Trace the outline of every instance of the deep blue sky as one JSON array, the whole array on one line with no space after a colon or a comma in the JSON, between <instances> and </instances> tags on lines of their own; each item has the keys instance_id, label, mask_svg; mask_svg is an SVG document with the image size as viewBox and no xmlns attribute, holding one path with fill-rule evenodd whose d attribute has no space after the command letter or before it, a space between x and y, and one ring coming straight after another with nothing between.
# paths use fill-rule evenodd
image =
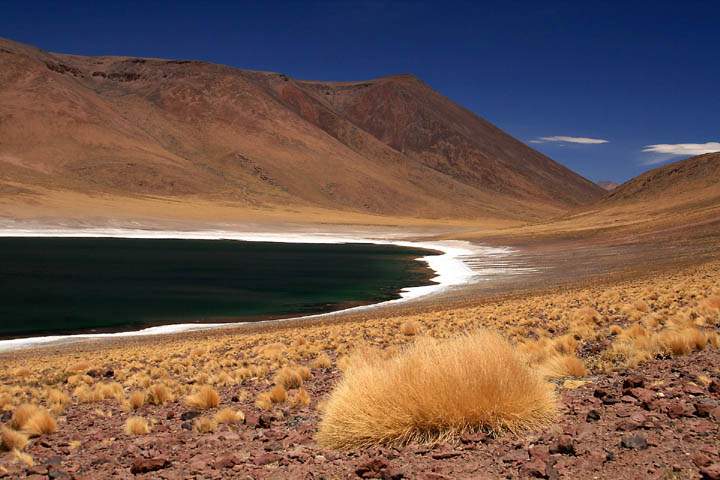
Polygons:
<instances>
[{"instance_id":1,"label":"deep blue sky","mask_svg":"<svg viewBox=\"0 0 720 480\"><path fill-rule=\"evenodd\" d=\"M546 141L533 146L593 180L625 180L650 167L649 163L683 157L641 151L646 145L720 142L720 1L537 2L249 2L0 2L0 35L51 51L90 55L124 55L205 60L244 68L279 71L301 79L356 80L396 73L414 73L437 90L524 141L557 136L586 137L608 140L603 144L580 144ZM678 152L683 148L671 146L660 150Z\"/></svg>"}]
</instances>

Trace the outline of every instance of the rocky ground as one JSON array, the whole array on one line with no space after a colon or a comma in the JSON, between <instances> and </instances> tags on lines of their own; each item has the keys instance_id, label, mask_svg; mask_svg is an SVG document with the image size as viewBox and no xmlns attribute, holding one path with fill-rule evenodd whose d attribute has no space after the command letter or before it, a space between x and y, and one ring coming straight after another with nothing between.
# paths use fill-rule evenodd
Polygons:
<instances>
[{"instance_id":1,"label":"rocky ground","mask_svg":"<svg viewBox=\"0 0 720 480\"><path fill-rule=\"evenodd\" d=\"M312 440L319 420L317 403L331 388L339 375L336 370L318 371L305 385L314 400L309 407L277 409L270 413L255 408L253 400L266 384L244 384L241 398L233 387L221 391L222 404L236 406L247 414L244 424L221 427L213 433L201 434L192 430L193 417L213 413L188 410L180 401L161 406L145 405L136 413L157 420L149 435L132 437L123 433L123 413L114 401L71 406L59 419L59 432L34 441L26 450L35 459L32 468L11 460L11 453L0 454L1 478L63 479L136 478L178 479L183 478L380 478L389 479L412 478L436 479L475 478L596 478L719 479L720 471L720 351L708 350L687 356L654 360L630 372L561 382L561 416L551 429L520 436L465 435L457 442L432 446L412 445L402 448L375 448L350 452L325 451ZM114 372L98 372L94 374L111 377Z\"/></svg>"}]
</instances>

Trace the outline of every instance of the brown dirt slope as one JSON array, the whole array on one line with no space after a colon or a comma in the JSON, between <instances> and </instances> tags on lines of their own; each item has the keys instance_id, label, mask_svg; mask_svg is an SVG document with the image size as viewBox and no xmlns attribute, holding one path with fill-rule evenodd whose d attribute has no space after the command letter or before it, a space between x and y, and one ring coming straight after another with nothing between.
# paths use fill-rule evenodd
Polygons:
<instances>
[{"instance_id":1,"label":"brown dirt slope","mask_svg":"<svg viewBox=\"0 0 720 480\"><path fill-rule=\"evenodd\" d=\"M611 205L647 201L667 203L681 203L696 202L702 199L703 203L711 202L716 203L720 200L720 153L710 153L683 160L648 171L619 186L603 200L602 204Z\"/></svg>"},{"instance_id":2,"label":"brown dirt slope","mask_svg":"<svg viewBox=\"0 0 720 480\"><path fill-rule=\"evenodd\" d=\"M201 62L119 57L89 57L55 54L0 38L0 200L38 204L59 192L97 196L170 198L190 202L197 199L247 208L315 208L380 215L434 218L543 218L600 198L602 189L516 140L411 77L390 77L355 85L369 85L362 96L354 94L341 101L318 90L322 85L336 90L340 84L301 83L281 74L249 71Z\"/></svg>"},{"instance_id":3,"label":"brown dirt slope","mask_svg":"<svg viewBox=\"0 0 720 480\"><path fill-rule=\"evenodd\" d=\"M566 238L594 238L599 241L610 242L667 239L692 241L717 241L720 223L720 153L711 153L676 162L647 172L619 186L599 201L559 217L529 225L465 234L467 238L484 238L495 237L523 242L529 239Z\"/></svg>"}]
</instances>

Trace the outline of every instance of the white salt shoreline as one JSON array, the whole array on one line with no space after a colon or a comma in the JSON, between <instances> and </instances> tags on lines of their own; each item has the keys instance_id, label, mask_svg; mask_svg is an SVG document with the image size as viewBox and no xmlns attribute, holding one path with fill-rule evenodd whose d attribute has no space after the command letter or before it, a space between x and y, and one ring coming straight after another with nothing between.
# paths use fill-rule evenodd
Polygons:
<instances>
[{"instance_id":1,"label":"white salt shoreline","mask_svg":"<svg viewBox=\"0 0 720 480\"><path fill-rule=\"evenodd\" d=\"M400 298L331 312L300 317L251 322L200 324L176 324L157 326L134 331L110 333L60 335L0 340L0 352L36 346L113 338L171 334L183 332L234 327L249 323L262 323L314 318L373 308L395 303L405 302L438 293L449 288L480 280L482 275L475 271L463 261L463 257L474 255L497 257L506 257L512 253L512 249L481 246L464 241L408 241L317 233L256 233L219 230L185 231L168 231L115 228L59 229L14 229L0 229L0 237L106 238L225 240L276 242L285 243L324 243L328 244L355 243L387 244L441 251L442 255L431 255L416 259L427 264L437 275L431 279L437 284L405 288L400 291Z\"/></svg>"}]
</instances>

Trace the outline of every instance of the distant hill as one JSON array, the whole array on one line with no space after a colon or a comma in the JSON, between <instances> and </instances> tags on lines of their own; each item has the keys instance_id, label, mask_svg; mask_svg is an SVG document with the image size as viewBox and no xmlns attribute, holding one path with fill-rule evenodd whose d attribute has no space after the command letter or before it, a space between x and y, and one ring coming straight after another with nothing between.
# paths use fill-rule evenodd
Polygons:
<instances>
[{"instance_id":1,"label":"distant hill","mask_svg":"<svg viewBox=\"0 0 720 480\"><path fill-rule=\"evenodd\" d=\"M602 188L607 191L611 191L617 188L620 184L610 181L600 181L595 183Z\"/></svg>"},{"instance_id":2,"label":"distant hill","mask_svg":"<svg viewBox=\"0 0 720 480\"><path fill-rule=\"evenodd\" d=\"M600 202L606 205L611 205L652 202L656 205L651 208L663 208L669 205L679 206L683 204L693 203L697 204L720 203L720 153L710 153L683 160L648 171L619 186Z\"/></svg>"},{"instance_id":3,"label":"distant hill","mask_svg":"<svg viewBox=\"0 0 720 480\"><path fill-rule=\"evenodd\" d=\"M88 196L90 202L108 196L189 202L197 199L245 208L312 208L383 215L415 217L535 219L554 215L595 201L603 195L602 189L432 90L416 77L405 75L348 83L298 81L282 74L242 70L206 62L123 57L86 57L51 53L7 40L0 41L0 201L11 207L22 202L41 204L46 193L70 192Z\"/></svg>"}]
</instances>

